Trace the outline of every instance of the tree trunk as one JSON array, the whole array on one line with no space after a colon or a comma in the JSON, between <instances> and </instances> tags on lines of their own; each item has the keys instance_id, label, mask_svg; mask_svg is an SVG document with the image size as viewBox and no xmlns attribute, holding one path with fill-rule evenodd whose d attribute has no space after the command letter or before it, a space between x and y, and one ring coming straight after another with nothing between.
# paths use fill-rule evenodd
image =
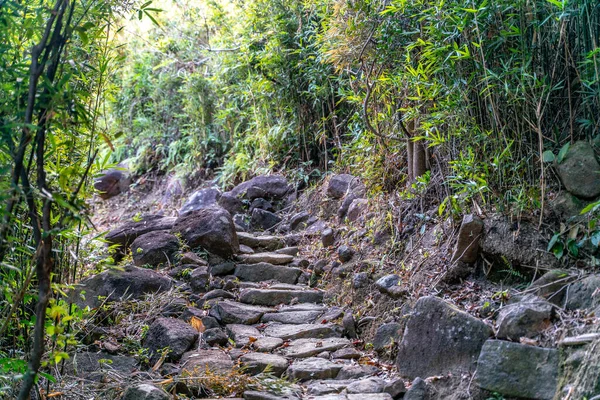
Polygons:
<instances>
[{"instance_id":1,"label":"tree trunk","mask_svg":"<svg viewBox=\"0 0 600 400\"><path fill-rule=\"evenodd\" d=\"M411 120L407 125L407 129L410 134L406 141L407 147L407 183L409 187L414 181L428 170L428 161L426 144L424 140L419 140L415 141L414 139L416 135L415 128L415 121Z\"/></svg>"},{"instance_id":2,"label":"tree trunk","mask_svg":"<svg viewBox=\"0 0 600 400\"><path fill-rule=\"evenodd\" d=\"M421 140L413 142L413 160L412 169L413 179L417 178L424 174L427 170L427 163L426 146L424 140Z\"/></svg>"},{"instance_id":3,"label":"tree trunk","mask_svg":"<svg viewBox=\"0 0 600 400\"><path fill-rule=\"evenodd\" d=\"M408 187L412 183L415 177L414 178L413 171L413 167L414 143L410 137L406 139L407 147L407 165Z\"/></svg>"}]
</instances>

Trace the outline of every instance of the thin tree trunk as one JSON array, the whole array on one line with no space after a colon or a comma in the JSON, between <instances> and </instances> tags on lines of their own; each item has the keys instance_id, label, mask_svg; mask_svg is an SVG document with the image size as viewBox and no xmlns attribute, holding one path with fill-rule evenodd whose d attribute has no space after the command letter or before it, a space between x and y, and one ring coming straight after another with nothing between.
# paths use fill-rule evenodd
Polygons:
<instances>
[{"instance_id":1,"label":"thin tree trunk","mask_svg":"<svg viewBox=\"0 0 600 400\"><path fill-rule=\"evenodd\" d=\"M406 139L407 147L407 166L408 186L410 186L415 178L413 173L414 143L410 137Z\"/></svg>"},{"instance_id":2,"label":"thin tree trunk","mask_svg":"<svg viewBox=\"0 0 600 400\"><path fill-rule=\"evenodd\" d=\"M46 87L38 98L37 92L33 94L34 101L28 102L26 118L32 119L33 112L37 101L44 105L39 111L37 117L37 130L35 138L35 152L37 184L37 190L46 194L41 201L42 207L39 211L40 201L36 202L33 196L33 189L29 181L28 172L23 167L21 158L19 167L17 158L14 172L19 174L28 206L37 250L36 267L36 276L38 284L38 298L36 308L36 318L33 337L33 346L29 361L28 370L24 376L18 400L28 400L44 356L45 340L45 329L46 311L51 294L51 276L54 262L52 256L53 239L52 234L52 206L51 199L47 196L51 192L46 180L45 159L45 147L47 129L50 122L47 103L51 96L50 90ZM52 84L56 76L60 62L60 58L67 40L68 30L62 27L68 27L75 7L67 0L56 0L55 11L49 19L44 38L42 42L34 48L32 52L31 79L36 79L36 85L30 84L30 90L37 91L37 82L47 66L45 80ZM32 138L27 125L23 134L30 137L25 142L25 148L19 151L17 156L25 154L25 149ZM0 252L0 257L4 257L5 247ZM67 22L63 21L67 14Z\"/></svg>"},{"instance_id":3,"label":"thin tree trunk","mask_svg":"<svg viewBox=\"0 0 600 400\"><path fill-rule=\"evenodd\" d=\"M415 179L423 175L427 170L427 164L426 149L425 144L423 140L420 140L413 142L413 169L412 167L413 178Z\"/></svg>"}]
</instances>

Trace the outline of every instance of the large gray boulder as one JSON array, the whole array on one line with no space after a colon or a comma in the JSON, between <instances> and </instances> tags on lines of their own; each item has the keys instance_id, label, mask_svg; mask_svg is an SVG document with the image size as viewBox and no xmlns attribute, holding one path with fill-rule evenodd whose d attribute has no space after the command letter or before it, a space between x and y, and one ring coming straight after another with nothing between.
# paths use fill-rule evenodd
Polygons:
<instances>
[{"instance_id":1,"label":"large gray boulder","mask_svg":"<svg viewBox=\"0 0 600 400\"><path fill-rule=\"evenodd\" d=\"M575 196L586 199L592 199L600 195L600 165L597 160L593 149L587 142L579 141L571 145L564 159L556 167L559 176L566 189Z\"/></svg>"},{"instance_id":2,"label":"large gray boulder","mask_svg":"<svg viewBox=\"0 0 600 400\"><path fill-rule=\"evenodd\" d=\"M332 176L329 180L327 188L327 195L332 198L339 199L343 197L348 193L351 193L357 196L362 196L365 192L365 187L360 178L354 176L349 174L338 174Z\"/></svg>"},{"instance_id":3,"label":"large gray boulder","mask_svg":"<svg viewBox=\"0 0 600 400\"><path fill-rule=\"evenodd\" d=\"M221 196L221 191L216 188L204 188L192 193L192 194L183 205L179 211L179 216L184 215L190 212L217 205L218 202Z\"/></svg>"},{"instance_id":4,"label":"large gray boulder","mask_svg":"<svg viewBox=\"0 0 600 400\"><path fill-rule=\"evenodd\" d=\"M150 352L151 358L155 363L161 356L160 351L168 347L169 351L166 360L171 361L179 361L185 352L189 350L198 338L199 334L191 325L180 319L172 318L158 318L152 324L149 329L143 344Z\"/></svg>"},{"instance_id":5,"label":"large gray boulder","mask_svg":"<svg viewBox=\"0 0 600 400\"><path fill-rule=\"evenodd\" d=\"M105 301L114 301L128 299L139 299L148 294L164 292L170 289L172 285L172 281L170 278L151 270L130 266L125 266L124 270L112 270L106 271L92 277L82 280L70 294L69 299L81 307L87 307L96 308Z\"/></svg>"},{"instance_id":6,"label":"large gray boulder","mask_svg":"<svg viewBox=\"0 0 600 400\"><path fill-rule=\"evenodd\" d=\"M481 388L507 396L530 399L548 400L553 399L557 388L559 368L559 355L557 349L542 348L496 340L488 340L483 346L478 362L476 382Z\"/></svg>"},{"instance_id":7,"label":"large gray boulder","mask_svg":"<svg viewBox=\"0 0 600 400\"><path fill-rule=\"evenodd\" d=\"M484 222L484 234L481 244L481 249L486 258L494 262L498 269L507 269L507 262L510 267L517 268L521 266L533 266L540 265L550 269L554 268L558 265L558 261L555 256L546 251L549 240L542 235L534 224L523 220L519 223L501 215L494 215L487 218ZM532 269L528 268L525 271L529 273Z\"/></svg>"},{"instance_id":8,"label":"large gray boulder","mask_svg":"<svg viewBox=\"0 0 600 400\"><path fill-rule=\"evenodd\" d=\"M572 283L566 295L565 308L569 310L584 309L591 309L600 306L600 274L593 274L579 281Z\"/></svg>"},{"instance_id":9,"label":"large gray boulder","mask_svg":"<svg viewBox=\"0 0 600 400\"><path fill-rule=\"evenodd\" d=\"M136 218L123 224L117 228L107 233L105 239L109 245L117 245L121 251L123 251L130 246L132 242L140 236L149 232L166 230L170 230L173 226L176 220L176 217L167 217L160 215L154 215L150 214L142 216L138 219Z\"/></svg>"},{"instance_id":10,"label":"large gray boulder","mask_svg":"<svg viewBox=\"0 0 600 400\"><path fill-rule=\"evenodd\" d=\"M443 300L435 297L428 296L420 298L415 305L413 312L407 322L403 336L399 346L397 361L398 370L401 375L413 378L421 376L445 375L451 372L469 372L474 370L476 361L483 344L492 334L492 330L485 323L470 315L459 310Z\"/></svg>"},{"instance_id":11,"label":"large gray boulder","mask_svg":"<svg viewBox=\"0 0 600 400\"><path fill-rule=\"evenodd\" d=\"M117 167L101 172L98 177L95 178L93 184L95 189L97 190L100 197L105 200L111 198L127 191L128 191L131 180L129 173L125 167Z\"/></svg>"},{"instance_id":12,"label":"large gray boulder","mask_svg":"<svg viewBox=\"0 0 600 400\"><path fill-rule=\"evenodd\" d=\"M263 176L258 176L240 184L232 189L229 193L234 196L240 199L253 200L257 198L272 199L282 199L290 192L291 188L288 183L286 178L280 175L267 175Z\"/></svg>"},{"instance_id":13,"label":"large gray boulder","mask_svg":"<svg viewBox=\"0 0 600 400\"><path fill-rule=\"evenodd\" d=\"M373 346L374 350L378 352L383 351L389 346L393 344L397 345L400 341L402 336L402 325L396 322L391 322L379 326L376 332L375 336L373 340Z\"/></svg>"},{"instance_id":14,"label":"large gray boulder","mask_svg":"<svg viewBox=\"0 0 600 400\"><path fill-rule=\"evenodd\" d=\"M278 215L272 212L258 208L252 209L251 220L251 226L255 228L255 229L268 230L279 224L282 220Z\"/></svg>"},{"instance_id":15,"label":"large gray boulder","mask_svg":"<svg viewBox=\"0 0 600 400\"><path fill-rule=\"evenodd\" d=\"M244 208L244 204L241 199L240 199L235 195L230 192L224 192L220 197L217 204L226 210L233 216L243 213Z\"/></svg>"},{"instance_id":16,"label":"large gray boulder","mask_svg":"<svg viewBox=\"0 0 600 400\"><path fill-rule=\"evenodd\" d=\"M133 357L121 355L114 355L103 352L85 352L72 354L70 359L66 360L65 365L65 374L84 378L89 381L104 381L108 375L118 373L124 376L128 376L139 368L137 360Z\"/></svg>"},{"instance_id":17,"label":"large gray boulder","mask_svg":"<svg viewBox=\"0 0 600 400\"><path fill-rule=\"evenodd\" d=\"M533 337L539 334L550 325L554 315L554 306L547 302L538 298L533 297L517 303L510 304L501 309L497 317L497 321L498 330L496 336L497 338L510 339L517 341L522 337Z\"/></svg>"},{"instance_id":18,"label":"large gray boulder","mask_svg":"<svg viewBox=\"0 0 600 400\"><path fill-rule=\"evenodd\" d=\"M553 304L558 305L562 307L569 283L575 280L578 277L570 272L570 271L562 269L552 269L547 272L538 279L532 283L528 290L528 291L537 296L545 299Z\"/></svg>"},{"instance_id":19,"label":"large gray boulder","mask_svg":"<svg viewBox=\"0 0 600 400\"><path fill-rule=\"evenodd\" d=\"M210 253L218 255L222 257L228 258L239 252L239 245L234 223L229 212L219 207L210 207L190 212L179 217L172 228L172 233L181 237L186 244L193 248L201 247Z\"/></svg>"},{"instance_id":20,"label":"large gray boulder","mask_svg":"<svg viewBox=\"0 0 600 400\"><path fill-rule=\"evenodd\" d=\"M156 267L165 264L174 264L176 255L178 254L180 244L178 238L167 231L156 231L149 232L136 238L131 245L134 264L138 266L149 265Z\"/></svg>"}]
</instances>

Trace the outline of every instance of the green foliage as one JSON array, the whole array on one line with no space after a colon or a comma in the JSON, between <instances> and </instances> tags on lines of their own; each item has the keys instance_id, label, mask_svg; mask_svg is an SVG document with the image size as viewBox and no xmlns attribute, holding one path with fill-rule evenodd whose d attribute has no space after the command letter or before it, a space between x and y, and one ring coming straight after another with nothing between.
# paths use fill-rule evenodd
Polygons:
<instances>
[{"instance_id":1,"label":"green foliage","mask_svg":"<svg viewBox=\"0 0 600 400\"><path fill-rule=\"evenodd\" d=\"M42 377L48 382L55 379L46 372L37 370L65 360L73 346L77 323L82 317L81 311L70 307L65 302L67 284L76 276L81 263L80 241L88 232L86 227L88 219L85 200L90 194L89 184L94 174L105 165L105 159L96 158L98 143L103 142L111 145L103 119L102 103L105 96L110 96L114 62L119 58L113 40L120 19L137 5L135 1L127 3L99 0L82 3L61 0L27 1L6 0L0 6L0 151L0 350L0 355L5 356L5 349L12 348L10 361L2 363L2 391L11 398L17 397L14 387L23 386L18 398L28 398L30 385ZM24 360L30 358L29 369L23 370ZM146 3L144 13L154 12Z\"/></svg>"}]
</instances>

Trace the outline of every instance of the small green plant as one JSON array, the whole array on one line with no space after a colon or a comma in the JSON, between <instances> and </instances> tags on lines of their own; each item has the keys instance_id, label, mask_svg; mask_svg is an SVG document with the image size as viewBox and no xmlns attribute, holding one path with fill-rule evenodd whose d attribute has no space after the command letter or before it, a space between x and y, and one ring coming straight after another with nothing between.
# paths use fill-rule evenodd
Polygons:
<instances>
[{"instance_id":1,"label":"small green plant","mask_svg":"<svg viewBox=\"0 0 600 400\"><path fill-rule=\"evenodd\" d=\"M132 217L132 221L138 223L136 222L141 222L143 219L141 213L142 212L138 212Z\"/></svg>"}]
</instances>

